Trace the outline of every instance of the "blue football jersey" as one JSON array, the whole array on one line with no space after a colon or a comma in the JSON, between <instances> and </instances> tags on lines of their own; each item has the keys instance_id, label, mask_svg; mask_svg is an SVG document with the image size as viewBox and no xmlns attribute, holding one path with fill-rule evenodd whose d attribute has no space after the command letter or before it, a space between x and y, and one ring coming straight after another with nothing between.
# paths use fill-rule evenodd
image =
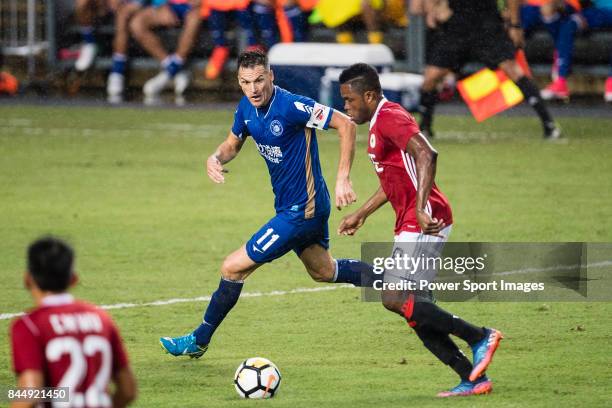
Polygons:
<instances>
[{"instance_id":1,"label":"blue football jersey","mask_svg":"<svg viewBox=\"0 0 612 408\"><path fill-rule=\"evenodd\" d=\"M232 131L241 140L251 135L261 156L265 159L271 179L272 188L275 195L275 208L277 212L285 212L307 219L330 212L329 193L322 174L319 158L315 129L328 129L333 110L306 97L293 94L275 85L274 92L267 107L255 108L245 95L241 100L235 113Z\"/></svg>"}]
</instances>

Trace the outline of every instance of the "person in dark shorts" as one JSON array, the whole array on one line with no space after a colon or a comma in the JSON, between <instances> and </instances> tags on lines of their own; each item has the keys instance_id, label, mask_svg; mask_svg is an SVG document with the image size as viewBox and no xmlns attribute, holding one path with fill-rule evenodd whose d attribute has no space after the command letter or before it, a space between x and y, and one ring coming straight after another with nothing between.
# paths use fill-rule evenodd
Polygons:
<instances>
[{"instance_id":1,"label":"person in dark shorts","mask_svg":"<svg viewBox=\"0 0 612 408\"><path fill-rule=\"evenodd\" d=\"M558 139L561 135L560 129L555 123L540 95L539 89L527 76L515 59L515 49L523 45L523 34L520 23L520 0L507 0L510 17L510 28L507 32L495 0L418 0L419 5L411 10L421 13L425 16L428 28L426 44L426 62L424 82L421 89L421 100L419 108L421 115L420 127L422 132L429 137L433 136L432 128L434 108L437 101L436 86L450 71L458 72L468 61L478 61L493 69L500 68L515 82L522 92L526 100L534 109L542 123L545 139Z\"/></svg>"}]
</instances>

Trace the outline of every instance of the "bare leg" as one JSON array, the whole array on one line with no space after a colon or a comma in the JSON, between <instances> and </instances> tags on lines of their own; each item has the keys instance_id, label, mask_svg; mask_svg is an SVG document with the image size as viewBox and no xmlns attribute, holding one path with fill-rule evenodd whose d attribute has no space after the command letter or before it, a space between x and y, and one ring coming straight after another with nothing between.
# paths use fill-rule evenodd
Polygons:
<instances>
[{"instance_id":1,"label":"bare leg","mask_svg":"<svg viewBox=\"0 0 612 408\"><path fill-rule=\"evenodd\" d=\"M79 26L93 26L96 14L96 0L76 0L75 5L75 15L76 21Z\"/></svg>"},{"instance_id":2,"label":"bare leg","mask_svg":"<svg viewBox=\"0 0 612 408\"><path fill-rule=\"evenodd\" d=\"M221 276L225 279L233 281L243 281L253 272L263 264L256 263L250 259L246 251L246 246L244 245L226 257L221 266Z\"/></svg>"},{"instance_id":3,"label":"bare leg","mask_svg":"<svg viewBox=\"0 0 612 408\"><path fill-rule=\"evenodd\" d=\"M152 30L157 27L174 27L178 25L179 21L169 6L165 5L158 8L148 7L144 9L133 17L129 23L130 31L133 36L136 40L148 53L159 61L163 61L168 55L160 40Z\"/></svg>"},{"instance_id":4,"label":"bare leg","mask_svg":"<svg viewBox=\"0 0 612 408\"><path fill-rule=\"evenodd\" d=\"M362 0L362 18L367 31L371 32L372 31L379 31L378 17L377 12L371 5L370 0Z\"/></svg>"},{"instance_id":5,"label":"bare leg","mask_svg":"<svg viewBox=\"0 0 612 408\"><path fill-rule=\"evenodd\" d=\"M184 60L186 60L196 40L201 25L200 8L193 8L185 17L184 26L178 41L178 45L176 51L177 55Z\"/></svg>"},{"instance_id":6,"label":"bare leg","mask_svg":"<svg viewBox=\"0 0 612 408\"><path fill-rule=\"evenodd\" d=\"M313 244L302 251L299 257L303 263L307 271L315 281L320 282L349 283L359 287L370 287L376 278L371 265L356 259L334 259L329 251L318 244Z\"/></svg>"},{"instance_id":7,"label":"bare leg","mask_svg":"<svg viewBox=\"0 0 612 408\"><path fill-rule=\"evenodd\" d=\"M129 21L141 7L139 3L135 2L130 2L119 6L115 13L115 35L113 41L113 52L126 55L128 50L129 32Z\"/></svg>"},{"instance_id":8,"label":"bare leg","mask_svg":"<svg viewBox=\"0 0 612 408\"><path fill-rule=\"evenodd\" d=\"M374 44L378 44L382 43L384 38L379 24L380 14L379 16L380 11L373 8L371 4L370 0L362 0L362 19L368 33L368 39L369 43Z\"/></svg>"},{"instance_id":9,"label":"bare leg","mask_svg":"<svg viewBox=\"0 0 612 408\"><path fill-rule=\"evenodd\" d=\"M335 262L328 250L317 244L313 244L302 251L299 257L308 272L313 279L318 282L332 282L335 271Z\"/></svg>"}]
</instances>

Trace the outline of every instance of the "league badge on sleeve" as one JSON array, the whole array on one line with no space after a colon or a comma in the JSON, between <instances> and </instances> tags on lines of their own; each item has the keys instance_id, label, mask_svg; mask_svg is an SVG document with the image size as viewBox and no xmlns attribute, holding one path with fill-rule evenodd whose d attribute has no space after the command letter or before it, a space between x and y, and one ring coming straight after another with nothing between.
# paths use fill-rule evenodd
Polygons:
<instances>
[{"instance_id":1,"label":"league badge on sleeve","mask_svg":"<svg viewBox=\"0 0 612 408\"><path fill-rule=\"evenodd\" d=\"M327 106L317 103L315 103L309 120L306 126L312 128L320 129L324 129L327 122L328 118L331 113L331 108Z\"/></svg>"}]
</instances>

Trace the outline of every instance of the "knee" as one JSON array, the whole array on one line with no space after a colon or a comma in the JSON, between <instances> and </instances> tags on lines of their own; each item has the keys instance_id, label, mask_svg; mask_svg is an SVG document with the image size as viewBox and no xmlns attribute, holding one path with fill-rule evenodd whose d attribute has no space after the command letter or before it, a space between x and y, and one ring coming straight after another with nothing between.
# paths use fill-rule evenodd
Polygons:
<instances>
[{"instance_id":1,"label":"knee","mask_svg":"<svg viewBox=\"0 0 612 408\"><path fill-rule=\"evenodd\" d=\"M142 20L142 19L137 16L136 16L129 21L129 30L132 35L134 38L139 39L141 38L144 31L144 24Z\"/></svg>"},{"instance_id":2,"label":"knee","mask_svg":"<svg viewBox=\"0 0 612 408\"><path fill-rule=\"evenodd\" d=\"M447 70L435 67L430 67L425 70L424 76L424 81L422 85L423 91L429 92L435 90L437 86L447 73Z\"/></svg>"},{"instance_id":3,"label":"knee","mask_svg":"<svg viewBox=\"0 0 612 408\"><path fill-rule=\"evenodd\" d=\"M382 303L385 308L390 311L398 314L403 315L402 309L404 304L403 297L399 294L394 292L388 291L383 291L381 298Z\"/></svg>"},{"instance_id":4,"label":"knee","mask_svg":"<svg viewBox=\"0 0 612 408\"><path fill-rule=\"evenodd\" d=\"M518 82L521 78L525 76L525 74L519 64L516 61L512 60L511 61L507 61L500 64L500 68L504 71L513 82Z\"/></svg>"},{"instance_id":5,"label":"knee","mask_svg":"<svg viewBox=\"0 0 612 408\"><path fill-rule=\"evenodd\" d=\"M75 12L79 13L82 12L87 9L91 8L93 5L91 1L92 0L77 0L75 3Z\"/></svg>"},{"instance_id":6,"label":"knee","mask_svg":"<svg viewBox=\"0 0 612 408\"><path fill-rule=\"evenodd\" d=\"M230 255L223 260L221 267L221 274L223 278L229 280L233 281L242 280L242 275L236 262L232 259Z\"/></svg>"},{"instance_id":7,"label":"knee","mask_svg":"<svg viewBox=\"0 0 612 408\"><path fill-rule=\"evenodd\" d=\"M439 79L432 77L430 78L425 78L423 83L422 86L422 90L425 92L430 92L435 90L439 82Z\"/></svg>"}]
</instances>

